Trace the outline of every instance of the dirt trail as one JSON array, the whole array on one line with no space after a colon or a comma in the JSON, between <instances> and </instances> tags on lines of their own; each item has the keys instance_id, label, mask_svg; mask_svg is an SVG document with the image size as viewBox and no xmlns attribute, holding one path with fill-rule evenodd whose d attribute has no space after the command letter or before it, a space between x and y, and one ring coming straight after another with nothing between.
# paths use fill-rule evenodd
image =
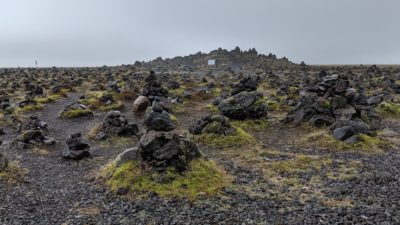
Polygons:
<instances>
[{"instance_id":1,"label":"dirt trail","mask_svg":"<svg viewBox=\"0 0 400 225\"><path fill-rule=\"evenodd\" d=\"M26 179L26 183L13 187L0 187L0 191L2 195L7 192L7 196L1 196L3 201L0 207L0 214L4 214L11 215L15 218L20 218L22 223L28 224L33 221L31 217L41 218L41 221L48 221L48 224L57 224L65 218L67 214L72 212L75 205L76 204L90 198L92 199L96 197L95 193L97 189L91 181L90 173L99 168L121 151L121 149L115 149L105 150L93 145L91 149L92 158L78 162L61 160L62 149L66 147L65 142L71 133L78 132L87 133L91 127L92 127L104 117L104 113L97 114L92 118L80 118L67 120L58 118L59 113L65 106L78 100L80 93L69 93L67 98L60 99L56 102L45 105L43 110L31 113L30 115L36 115L42 120L48 123L49 135L57 141L56 145L48 149L40 149L35 151L29 150L24 150L15 154L7 153L14 156L13 160L18 160L21 166L29 171ZM0 224L8 224L8 221L0 221Z\"/></svg>"}]
</instances>

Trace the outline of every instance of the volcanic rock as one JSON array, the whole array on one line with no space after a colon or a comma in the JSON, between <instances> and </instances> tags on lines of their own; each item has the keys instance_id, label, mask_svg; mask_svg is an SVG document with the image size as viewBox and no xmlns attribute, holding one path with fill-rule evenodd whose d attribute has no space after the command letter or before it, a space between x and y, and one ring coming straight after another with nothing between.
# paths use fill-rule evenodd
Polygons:
<instances>
[{"instance_id":1,"label":"volcanic rock","mask_svg":"<svg viewBox=\"0 0 400 225\"><path fill-rule=\"evenodd\" d=\"M63 158L68 159L78 160L90 156L90 151L89 153L90 145L83 141L81 133L76 133L71 135L69 139L67 139L66 143L69 149L65 149L63 153Z\"/></svg>"},{"instance_id":2,"label":"volcanic rock","mask_svg":"<svg viewBox=\"0 0 400 225\"><path fill-rule=\"evenodd\" d=\"M235 130L230 124L229 119L223 116L217 115L210 116L206 116L197 121L197 122L190 127L189 131L193 134L200 134L204 132L207 133L211 133L225 135L235 132Z\"/></svg>"},{"instance_id":3,"label":"volcanic rock","mask_svg":"<svg viewBox=\"0 0 400 225\"><path fill-rule=\"evenodd\" d=\"M218 107L222 114L232 119L237 119L241 120L246 119L257 119L267 115L267 108L266 104L262 100L262 94L255 92L250 92L244 91L220 102Z\"/></svg>"},{"instance_id":4,"label":"volcanic rock","mask_svg":"<svg viewBox=\"0 0 400 225\"><path fill-rule=\"evenodd\" d=\"M128 121L126 117L122 115L123 114L119 111L112 111L108 112L104 120L103 119L101 130L96 137L98 139L103 139L107 137L108 135L115 136L131 136L136 135L139 131L139 129L137 125L133 123L128 123Z\"/></svg>"},{"instance_id":5,"label":"volcanic rock","mask_svg":"<svg viewBox=\"0 0 400 225\"><path fill-rule=\"evenodd\" d=\"M190 161L196 158L202 156L196 145L190 140L186 137L180 136L178 134L170 132L164 132L156 131L152 130L145 134L140 140L140 153L143 160L159 170L164 170L168 167L171 166L181 172L187 169L187 166Z\"/></svg>"}]
</instances>

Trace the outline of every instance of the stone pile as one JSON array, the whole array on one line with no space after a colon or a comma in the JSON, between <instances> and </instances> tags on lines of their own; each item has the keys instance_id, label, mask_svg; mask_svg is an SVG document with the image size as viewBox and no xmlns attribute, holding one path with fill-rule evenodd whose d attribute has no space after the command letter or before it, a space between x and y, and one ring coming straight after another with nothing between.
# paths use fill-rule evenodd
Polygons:
<instances>
[{"instance_id":1,"label":"stone pile","mask_svg":"<svg viewBox=\"0 0 400 225\"><path fill-rule=\"evenodd\" d=\"M47 136L47 123L41 120L35 116L31 116L27 122L23 122L18 125L18 130L20 133L14 142L16 145L18 150L19 149L26 149L31 147L34 145L53 145L56 141L52 138Z\"/></svg>"},{"instance_id":2,"label":"stone pile","mask_svg":"<svg viewBox=\"0 0 400 225\"><path fill-rule=\"evenodd\" d=\"M231 95L235 95L241 92L246 91L250 92L258 90L257 89L258 84L259 80L259 77L253 77L249 76L242 79L235 85L234 84L234 89L232 90Z\"/></svg>"},{"instance_id":3,"label":"stone pile","mask_svg":"<svg viewBox=\"0 0 400 225\"><path fill-rule=\"evenodd\" d=\"M150 166L156 168L157 170L164 171L168 167L172 166L179 172L185 171L190 161L201 156L196 144L186 137L177 134L172 132L155 131L153 130L146 133L140 140L139 149L142 160L149 163Z\"/></svg>"},{"instance_id":4,"label":"stone pile","mask_svg":"<svg viewBox=\"0 0 400 225\"><path fill-rule=\"evenodd\" d=\"M115 101L113 95L109 93L104 93L106 94L101 95L99 99L100 102L105 105L110 105L115 103Z\"/></svg>"},{"instance_id":5,"label":"stone pile","mask_svg":"<svg viewBox=\"0 0 400 225\"><path fill-rule=\"evenodd\" d=\"M161 102L157 101L153 101L152 107L147 110L144 122L147 128L147 130L164 131L171 131L175 129L175 125L171 119L171 114L170 116L169 109Z\"/></svg>"},{"instance_id":6,"label":"stone pile","mask_svg":"<svg viewBox=\"0 0 400 225\"><path fill-rule=\"evenodd\" d=\"M267 105L266 105L262 94L254 91L252 92L244 91L239 93L221 101L218 105L218 108L223 115L231 119L243 120L246 119L257 119L263 117L267 115Z\"/></svg>"},{"instance_id":7,"label":"stone pile","mask_svg":"<svg viewBox=\"0 0 400 225\"><path fill-rule=\"evenodd\" d=\"M256 91L259 77L245 77L239 81L239 83L235 84L233 90L230 95L227 93L222 93L220 97L216 98L213 103L214 105L218 106L218 108L223 115L231 119L236 119L240 120L249 119L257 119L263 117L267 115L267 106L264 99L262 94Z\"/></svg>"},{"instance_id":8,"label":"stone pile","mask_svg":"<svg viewBox=\"0 0 400 225\"><path fill-rule=\"evenodd\" d=\"M68 159L79 160L83 158L91 156L89 151L90 147L82 138L82 137L81 133L76 133L71 135L70 136L70 137L66 142L68 148L64 150L63 154L63 158Z\"/></svg>"},{"instance_id":9,"label":"stone pile","mask_svg":"<svg viewBox=\"0 0 400 225\"><path fill-rule=\"evenodd\" d=\"M235 130L230 124L229 119L223 116L219 115L211 115L203 117L199 120L189 128L190 133L194 134L211 133L215 134L226 135L231 134L235 132Z\"/></svg>"},{"instance_id":10,"label":"stone pile","mask_svg":"<svg viewBox=\"0 0 400 225\"><path fill-rule=\"evenodd\" d=\"M157 97L153 98L152 105L147 109L144 122L146 129L145 134L140 138L139 145L134 148L128 149L119 155L115 161L116 165L120 165L125 162L132 160L138 161L161 173L165 172L170 167L174 168L178 172L183 172L188 169L189 161L202 156L196 145L188 136L176 134L173 130L175 129L175 125L171 118L169 106L162 98Z\"/></svg>"},{"instance_id":11,"label":"stone pile","mask_svg":"<svg viewBox=\"0 0 400 225\"><path fill-rule=\"evenodd\" d=\"M66 106L63 110L60 115L62 116L67 114L72 111L81 111L86 113L82 114L84 113L81 113L81 116L92 116L93 114L94 113L90 111L88 106L87 106L83 104L78 103L80 102L76 102L71 104L70 104Z\"/></svg>"},{"instance_id":12,"label":"stone pile","mask_svg":"<svg viewBox=\"0 0 400 225\"><path fill-rule=\"evenodd\" d=\"M108 112L101 125L101 130L97 133L96 138L97 139L105 139L110 136L133 136L138 134L139 130L139 129L137 125L133 123L129 123L127 118L119 111L112 111Z\"/></svg>"},{"instance_id":13,"label":"stone pile","mask_svg":"<svg viewBox=\"0 0 400 225\"><path fill-rule=\"evenodd\" d=\"M168 91L164 88L162 87L161 82L157 78L154 71L151 71L149 76L145 79L146 83L143 89L142 94L143 96L147 96L151 102L153 100L155 96L168 98Z\"/></svg>"},{"instance_id":14,"label":"stone pile","mask_svg":"<svg viewBox=\"0 0 400 225\"><path fill-rule=\"evenodd\" d=\"M146 83L144 87L141 95L137 97L133 104L133 111L136 113L141 113L145 112L148 107L155 101L161 102L165 102L164 103L165 106L167 101L168 103L168 91L164 88L162 87L161 83L157 77L156 76L154 71L150 71L150 74L145 80Z\"/></svg>"},{"instance_id":15,"label":"stone pile","mask_svg":"<svg viewBox=\"0 0 400 225\"><path fill-rule=\"evenodd\" d=\"M350 85L350 81L348 75L328 74L325 72L321 72L318 77L307 89L300 92L302 98L295 108L285 117L285 122L293 123L298 125L304 122L308 122L317 127L331 127L333 136L337 139L349 142L356 142L358 134L370 134L370 131L379 128L380 118L373 108L382 101L382 96L373 96L369 98L365 97L363 91L358 91Z\"/></svg>"}]
</instances>

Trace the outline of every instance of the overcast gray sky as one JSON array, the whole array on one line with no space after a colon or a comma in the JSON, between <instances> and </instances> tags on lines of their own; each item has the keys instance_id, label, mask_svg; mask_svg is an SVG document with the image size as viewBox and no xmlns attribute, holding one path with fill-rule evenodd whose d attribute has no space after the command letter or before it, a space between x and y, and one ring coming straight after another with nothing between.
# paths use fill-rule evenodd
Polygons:
<instances>
[{"instance_id":1,"label":"overcast gray sky","mask_svg":"<svg viewBox=\"0 0 400 225\"><path fill-rule=\"evenodd\" d=\"M279 57L285 56L295 62L305 61L310 64L400 64L400 0L394 0L170 0L0 0L0 67L21 66L33 66L36 58L40 66L90 66L115 65L132 63L136 60L147 60L160 56L164 58L193 53L200 51L206 52L220 47L230 49L239 46L243 49L254 47L261 53L275 53Z\"/></svg>"}]
</instances>

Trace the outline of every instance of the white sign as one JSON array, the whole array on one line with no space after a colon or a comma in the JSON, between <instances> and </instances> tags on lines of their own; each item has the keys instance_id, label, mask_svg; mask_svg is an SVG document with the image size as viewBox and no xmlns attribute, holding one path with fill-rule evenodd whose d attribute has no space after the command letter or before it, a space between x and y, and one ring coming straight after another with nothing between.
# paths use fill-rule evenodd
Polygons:
<instances>
[{"instance_id":1,"label":"white sign","mask_svg":"<svg viewBox=\"0 0 400 225\"><path fill-rule=\"evenodd\" d=\"M216 64L216 60L214 59L209 59L208 62L209 67L210 66L214 66Z\"/></svg>"}]
</instances>

